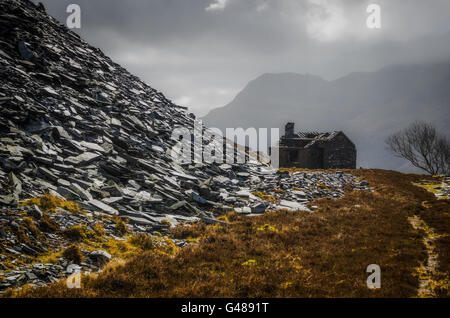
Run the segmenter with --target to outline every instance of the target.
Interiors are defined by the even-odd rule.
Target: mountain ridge
[[[388,134],[402,128],[415,120],[422,119],[433,123],[445,134],[450,133],[447,123],[450,119],[449,109],[450,95],[446,87],[450,86],[450,61],[430,63],[409,63],[386,66],[374,72],[353,72],[340,78],[328,81],[312,75],[291,73],[266,73],[254,79],[228,104],[213,110],[201,119],[209,126],[223,129],[229,127],[263,127],[267,128],[279,127],[282,135],[284,123],[288,121],[297,122],[297,130],[343,130],[348,132],[351,138],[355,140],[361,155],[360,165],[365,167],[417,171],[410,166],[406,167],[404,162],[387,153],[383,143]],[[379,158],[372,160],[374,156]]]

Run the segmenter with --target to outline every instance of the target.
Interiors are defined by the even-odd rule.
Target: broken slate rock
[[[88,152],[87,152],[80,155],[79,156],[66,158],[64,161],[67,164],[77,166],[84,166],[88,165],[97,160],[103,157],[99,154]]]
[[[97,208],[106,213],[112,215],[119,215],[119,211],[114,208],[102,202],[95,199],[91,200],[88,203],[96,208]]]
[[[108,262],[111,258],[111,255],[105,251],[99,250],[95,250],[97,251],[93,251],[88,255],[90,259],[91,259],[95,262],[99,263],[100,264],[104,264]]]
[[[27,214],[37,220],[40,220],[42,218],[43,214],[39,207],[37,205],[33,205],[28,209]]]

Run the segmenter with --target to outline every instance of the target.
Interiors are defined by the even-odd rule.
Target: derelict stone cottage
[[[285,127],[285,135],[281,137],[279,144],[279,166],[286,168],[293,167],[313,169],[355,169],[357,153],[354,143],[341,131],[322,133],[318,133],[314,132],[310,133],[294,133],[294,123],[287,123]]]

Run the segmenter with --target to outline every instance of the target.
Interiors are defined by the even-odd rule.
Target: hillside
[[[109,259],[125,253],[132,246],[122,244],[126,235],[152,235],[155,240],[178,223],[201,221],[220,224],[214,217],[232,209],[231,204],[238,200],[234,193],[256,186],[266,171],[269,178],[273,178],[273,171],[257,162],[246,165],[215,165],[182,163],[172,158],[171,151],[177,141],[171,137],[176,126],[192,130],[195,116],[170,101],[160,92],[141,81],[46,13],[44,8],[26,0],[7,0],[1,2],[0,25],[0,232],[0,291],[26,284],[45,285],[70,274],[68,266],[77,264],[79,270],[96,271]],[[236,204],[247,210],[263,213],[269,207],[256,198]],[[253,169],[257,171],[251,181],[249,172]],[[175,241],[181,247],[186,241]]]
[[[26,290],[16,296],[37,297],[263,297],[450,297],[449,273],[450,200],[437,200],[433,193],[413,184],[425,180],[431,183],[439,183],[436,178],[379,170],[357,170],[351,172],[372,184],[373,192],[347,190],[345,197],[336,200],[322,199],[313,203],[319,207],[315,213],[303,213],[284,210],[250,218],[232,212],[223,218],[228,226],[218,226],[199,224],[174,228],[170,234],[175,238],[189,238],[194,244],[177,251],[173,254],[161,253],[150,250],[125,262],[112,262],[100,275],[83,277],[83,289],[73,290],[66,289],[63,281],[38,290]],[[379,264],[381,271],[381,289],[368,289],[366,285],[366,267],[370,264]]]
[[[450,93],[447,88],[450,84],[450,63],[437,63],[433,64],[397,65],[384,68],[376,72],[353,73],[333,81],[326,81],[316,76],[290,73],[276,74],[265,74],[252,81],[227,105],[213,110],[202,119],[208,126],[223,129],[230,127],[267,127],[279,127],[284,134],[284,124],[289,121],[294,121],[299,131],[326,131],[343,130],[356,144],[358,151],[358,166],[365,168],[378,168],[414,171],[405,161],[396,158],[385,149],[384,140],[389,134],[408,125],[418,119],[432,122],[445,134],[450,134],[448,123],[450,119]]]
[[[448,297],[448,246],[449,220],[448,179],[378,170],[315,171],[277,170],[251,158],[246,164],[225,163],[181,162],[171,155],[179,139],[171,133],[178,127],[186,128],[189,141],[199,133],[192,132],[195,116],[167,99],[163,94],[137,78],[47,14],[44,8],[27,0],[3,0],[0,6],[0,279],[0,295],[4,297],[209,297],[228,296],[251,297],[385,296],[396,297]],[[366,266],[378,263],[383,270],[383,289],[370,291],[366,285]],[[316,77],[309,76],[302,79],[302,87],[322,87],[328,83]],[[67,288],[67,277],[82,272],[81,288]],[[217,141],[206,138],[199,149],[204,150]],[[243,150],[236,147],[226,157],[233,157]],[[187,148],[187,157],[195,158],[198,154]],[[206,127],[200,132],[209,138]],[[440,201],[432,192],[441,194]]]
[[[75,270],[94,272],[100,270],[111,259],[129,257],[154,245],[167,252],[190,244],[189,239],[167,239],[168,232],[177,225],[202,221],[209,224],[225,224],[216,218],[232,210],[247,215],[256,215],[280,208],[309,211],[305,204],[323,196],[341,197],[345,185],[362,190],[369,190],[352,176],[334,173],[295,177],[291,181],[309,186],[303,193],[287,192],[277,194],[276,200],[265,200],[280,180],[274,169],[254,160],[241,164],[181,162],[172,158],[172,151],[178,140],[171,135],[176,127],[186,128],[193,135],[194,116],[171,102],[161,93],[144,83],[48,15],[42,8],[26,0],[2,1],[0,63],[1,67],[0,118],[0,291],[30,284],[42,286],[68,276]],[[238,148],[224,155],[229,158],[243,151]],[[209,145],[207,129],[203,129],[204,146]],[[188,149],[190,157],[194,159],[193,149]]]

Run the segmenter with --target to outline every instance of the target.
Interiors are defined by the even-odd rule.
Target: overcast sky
[[[396,63],[433,61],[450,57],[450,47],[449,43],[450,25],[449,20],[450,4],[447,0],[245,0],[43,0],[48,12],[62,22],[67,19],[66,6],[71,3],[79,4],[82,11],[82,28],[77,32],[92,45],[100,48],[114,60],[177,103],[187,106],[198,115],[204,115],[208,110],[227,104],[251,80],[264,73],[290,72],[315,74],[327,79],[333,79],[355,71],[369,71]],[[372,3],[380,4],[382,11],[382,26],[380,30],[368,29],[366,25],[366,7]]]

